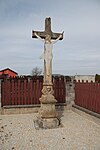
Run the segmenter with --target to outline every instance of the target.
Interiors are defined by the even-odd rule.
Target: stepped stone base
[[[58,118],[37,118],[37,120],[34,120],[34,125],[37,130],[41,129],[39,128],[44,129],[49,129],[58,128],[60,124],[60,122]]]

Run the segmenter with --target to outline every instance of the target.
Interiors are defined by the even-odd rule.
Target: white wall
[[[88,82],[92,82],[91,81],[95,82],[95,75],[75,75],[75,79],[76,81],[80,80],[80,81],[84,80],[84,81],[88,80]]]

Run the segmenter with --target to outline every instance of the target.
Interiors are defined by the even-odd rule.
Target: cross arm
[[[43,39],[45,39],[46,35],[44,32],[36,31],[32,31],[32,38],[37,38],[37,35],[36,37],[35,33]]]
[[[63,38],[63,33],[54,33],[52,31],[51,35],[51,39],[54,39],[55,40],[62,34],[62,36],[58,39],[60,40],[64,39]]]
[[[61,40],[63,39],[63,33],[57,33],[52,32],[52,31],[48,33],[49,32],[43,31],[44,32],[40,31],[42,32],[38,31],[34,31],[33,29],[32,34],[32,38],[37,38],[37,35],[36,37],[35,33],[43,39],[45,39],[46,35],[48,34],[52,37],[50,38],[55,40],[62,34],[62,36],[58,39]]]

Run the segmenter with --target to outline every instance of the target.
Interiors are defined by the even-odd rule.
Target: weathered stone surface
[[[53,118],[54,116],[54,118],[58,116],[58,114],[55,109],[55,104],[50,103],[48,104],[42,104],[41,102],[41,107],[39,111],[39,116],[40,114],[41,118]]]
[[[45,96],[43,93],[40,99],[40,102],[43,104],[49,104],[50,103],[55,104],[57,101],[52,94],[47,93]]]
[[[63,39],[63,33],[53,33],[51,29],[51,18],[46,18],[45,21],[45,30],[44,32],[34,31],[32,32],[32,36],[33,38],[37,38],[43,42],[44,44],[44,77],[43,84],[42,95],[40,99],[41,105],[41,107],[39,111],[39,118],[34,122],[36,126],[36,128],[55,128],[59,126],[59,122],[60,122],[57,117],[58,115],[55,108],[55,103],[58,101],[54,98],[53,93],[54,95],[52,80],[52,59],[53,55],[52,54],[52,50],[53,44],[57,42],[59,40]],[[55,39],[55,41],[52,41],[52,39]]]
[[[34,120],[34,124],[36,129],[38,130],[39,128],[44,129],[48,129],[57,128],[60,124],[60,120],[57,118],[39,118],[36,120]]]
[[[52,32],[51,27],[51,18],[49,17],[50,18],[46,18],[45,21],[45,31],[44,32],[42,31],[43,32],[38,31],[35,31],[36,32],[38,32],[37,33],[41,38],[45,39],[47,34],[50,34],[52,40],[53,39],[57,39],[58,38],[60,33],[56,33]],[[34,34],[34,30],[33,32],[32,30],[32,38],[37,38],[35,34]],[[58,40],[62,40],[63,39],[63,35],[62,37]]]

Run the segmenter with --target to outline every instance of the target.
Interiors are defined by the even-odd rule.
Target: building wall
[[[78,80],[82,81],[82,80],[86,81],[87,80],[89,82],[93,81],[94,83],[95,81],[95,75],[75,75],[75,80],[78,81]]]
[[[11,70],[7,70],[8,77],[16,77],[16,74],[15,73],[10,71]]]
[[[16,73],[13,72],[9,70],[3,70],[5,71],[0,71],[0,75],[5,74],[9,76],[7,77],[16,77]]]

